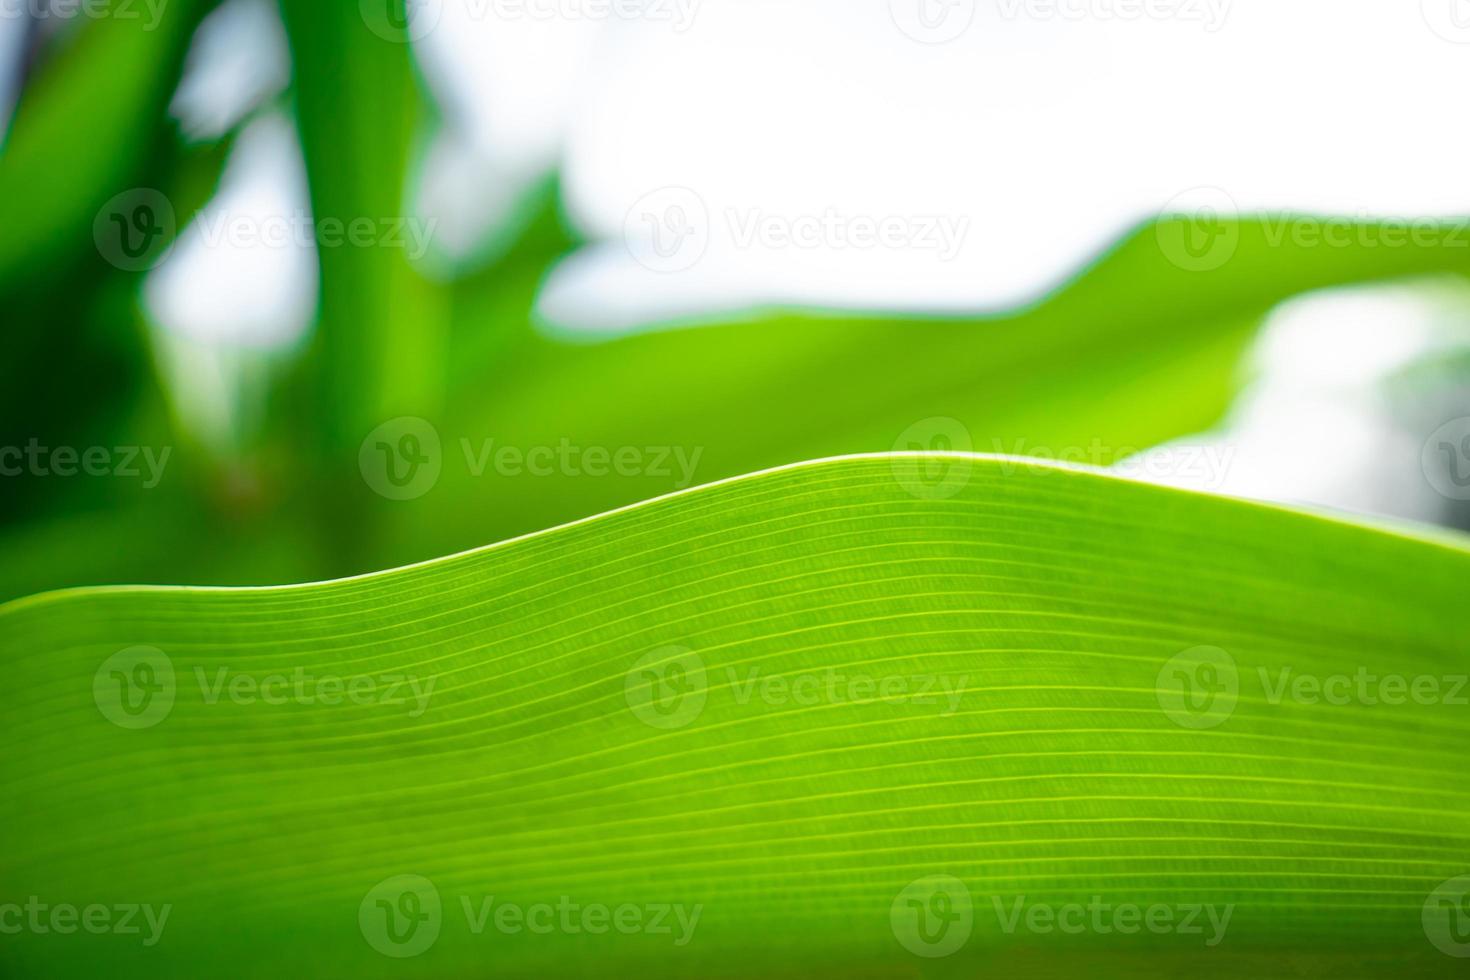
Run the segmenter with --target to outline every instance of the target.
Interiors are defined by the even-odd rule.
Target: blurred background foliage
[[[559,524],[676,489],[668,475],[475,475],[465,446],[678,447],[697,455],[696,484],[823,455],[891,450],[917,421],[943,416],[963,423],[979,452],[1103,446],[1100,462],[1227,425],[1254,384],[1252,348],[1282,302],[1314,290],[1395,279],[1393,302],[1375,323],[1391,332],[1409,315],[1445,323],[1450,339],[1404,362],[1389,421],[1419,435],[1406,468],[1417,474],[1421,439],[1443,421],[1466,413],[1466,250],[1445,240],[1388,249],[1358,243],[1329,249],[1273,239],[1267,217],[1226,218],[1239,243],[1229,263],[1202,273],[1172,263],[1161,241],[1191,232],[1185,220],[1166,217],[1137,226],[1067,285],[1031,305],[1000,313],[903,315],[780,305],[698,316],[618,335],[587,337],[548,328],[537,300],[555,265],[585,243],[566,216],[561,184],[552,173],[522,193],[476,258],[449,270],[411,261],[401,248],[317,248],[310,330],[299,341],[271,348],[211,344],[161,331],[142,300],[149,271],[120,269],[99,252],[94,225],[118,195],[153,187],[171,203],[176,234],[210,201],[251,126],[284,112],[295,124],[314,219],[412,215],[428,137],[442,122],[411,45],[391,34],[411,21],[387,0],[381,24],[360,3],[280,0],[290,81],[210,133],[183,124],[176,105],[191,59],[210,54],[195,38],[213,0],[170,0],[154,30],[120,17],[29,18],[13,69],[18,94],[0,155],[0,287],[8,356],[0,361],[0,445],[169,447],[168,473],[154,488],[132,479],[0,478],[0,599],[63,586],[114,583],[263,584],[344,576],[425,559]],[[387,500],[364,481],[358,455],[369,432],[400,415],[427,419],[442,437],[443,475],[417,500]],[[1455,524],[1465,517],[1448,502],[1394,492],[1400,474],[1382,474],[1387,488],[1360,509]],[[1338,441],[1308,428],[1292,435],[1299,456],[1327,467]],[[1328,492],[1275,495],[1354,507]],[[1338,357],[1329,336],[1313,358]]]

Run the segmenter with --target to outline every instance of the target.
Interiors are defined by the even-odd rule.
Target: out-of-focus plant
[[[1206,273],[1178,267],[1160,243],[1192,229],[1169,221],[1136,230],[1078,280],[1036,307],[985,317],[866,316],[817,310],[765,310],[678,330],[586,343],[538,331],[532,305],[549,267],[578,243],[560,216],[555,181],[543,185],[496,259],[447,283],[421,275],[397,248],[318,248],[320,300],[314,327],[299,351],[270,361],[261,414],[230,447],[200,445],[168,389],[137,301],[142,272],[118,269],[100,258],[92,231],[110,201],[144,187],[161,192],[182,229],[210,196],[241,120],[230,131],[202,143],[181,137],[167,110],[192,35],[210,2],[177,0],[152,32],[124,19],[93,18],[51,42],[35,59],[0,159],[0,292],[13,356],[3,365],[3,443],[171,447],[169,476],[150,490],[122,481],[3,480],[1,596],[102,581],[269,582],[340,575],[417,560],[566,521],[674,489],[677,481],[651,466],[632,473],[562,465],[537,478],[502,479],[496,449],[681,449],[698,483],[804,458],[893,448],[917,421],[953,418],[980,451],[1026,451],[1025,446],[1105,446],[1096,462],[1207,428],[1223,415],[1235,391],[1238,359],[1265,312],[1280,300],[1317,286],[1468,268],[1461,251],[1438,244],[1317,249],[1272,240],[1262,222],[1244,218],[1227,229],[1240,239],[1232,262]],[[285,99],[297,126],[316,221],[405,217],[421,137],[436,121],[419,79],[399,0],[376,7],[282,0],[293,73]],[[364,443],[382,426],[406,417],[425,420],[437,439],[438,478],[422,495],[396,500],[375,491],[362,472]]]

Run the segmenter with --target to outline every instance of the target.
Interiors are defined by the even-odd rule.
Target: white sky
[[[420,45],[443,90],[476,93],[460,100],[460,121],[488,151],[511,146],[563,161],[573,213],[585,231],[609,243],[570,262],[552,282],[543,306],[555,319],[624,327],[647,316],[773,299],[890,307],[997,308],[1031,300],[1066,279],[1128,229],[1195,187],[1218,187],[1242,210],[1293,208],[1350,215],[1470,213],[1470,189],[1463,177],[1470,132],[1461,122],[1470,73],[1469,2],[1457,31],[1451,1],[1391,0],[1148,0],[1165,18],[1122,19],[1143,0],[955,0],[949,24],[969,27],[947,44],[923,44],[909,36],[920,0],[701,0],[684,31],[664,2],[638,20],[496,18],[489,0],[445,0],[442,20]],[[757,213],[789,223],[830,212],[844,218],[948,218],[966,228],[956,255],[929,248],[844,248],[841,237],[818,248],[743,246],[738,231]],[[668,273],[643,268],[625,246],[625,222],[634,203],[665,186],[693,190],[709,215],[707,249],[690,268]]]
[[[1034,300],[1070,277],[1130,228],[1163,210],[1188,210],[1205,199],[1241,211],[1296,209],[1357,217],[1470,215],[1470,128],[1462,124],[1465,93],[1470,90],[1470,0],[616,0],[417,0],[416,51],[450,125],[432,145],[417,205],[438,222],[431,265],[471,265],[524,186],[559,164],[573,219],[596,243],[558,267],[542,295],[541,313],[564,330],[622,330],[656,319],[777,301],[901,309],[998,309]],[[210,131],[230,117],[229,101],[252,102],[280,81],[283,43],[265,0],[233,0],[175,107],[189,130]],[[252,272],[258,312],[237,288],[205,288],[239,258],[196,258],[189,274],[173,277],[215,300],[226,335],[301,305]],[[231,177],[258,189],[296,164],[278,140],[279,161],[260,153]],[[153,293],[161,320],[199,319],[201,299]],[[656,230],[683,246],[664,260],[652,252]],[[279,289],[300,288],[294,265],[280,261]],[[888,223],[895,235],[880,242],[861,232]],[[234,195],[266,203],[276,194]]]

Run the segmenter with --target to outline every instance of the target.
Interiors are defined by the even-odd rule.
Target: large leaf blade
[[[1470,665],[1455,625],[1470,553],[1460,540],[1411,537],[1305,514],[1001,459],[876,456],[799,466],[704,488],[456,558],[342,583],[272,590],[94,590],[29,599],[3,608],[0,635],[15,690],[0,723],[16,752],[0,766],[0,817],[9,831],[0,892],[65,900],[173,903],[174,917],[158,945],[143,949],[107,935],[64,946],[24,935],[2,955],[34,974],[84,970],[104,948],[123,974],[190,975],[205,954],[257,975],[305,970],[316,975],[602,974],[907,973],[919,966],[890,929],[891,906],[911,881],[942,872],[965,883],[976,903],[974,935],[938,969],[1060,976],[1079,960],[1146,977],[1187,962],[1214,976],[1261,968],[1286,951],[1308,974],[1452,976],[1421,924],[1434,889],[1470,869],[1470,781],[1459,762],[1470,719],[1451,699],[1394,705],[1271,697],[1278,676],[1459,677]],[[1084,903],[1097,894],[1114,904],[1232,906],[1229,930],[1216,947],[1193,936],[1005,933],[992,903]],[[669,936],[473,931],[468,916],[486,896],[525,908],[547,902],[703,906],[692,941],[676,947]],[[288,676],[299,667],[314,678],[411,674],[436,686],[422,715],[403,704],[264,703],[204,693],[221,679]],[[418,957],[383,959],[357,916],[382,880],[421,874],[443,899],[438,939]],[[136,731],[110,724],[92,685],[109,656],[140,643],[165,653],[178,681],[167,715]],[[1226,650],[1237,668],[1238,699],[1215,726],[1195,727],[1168,694],[1169,669],[1200,646]],[[795,679],[835,672],[904,680],[903,698],[793,697]],[[688,650],[704,668],[703,700],[674,697],[660,716],[641,693],[646,668],[691,667]],[[921,703],[913,683],[948,679],[960,702]]]

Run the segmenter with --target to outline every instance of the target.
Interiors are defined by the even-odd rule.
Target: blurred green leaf
[[[439,287],[422,279],[411,267],[403,248],[328,240],[320,231],[328,226],[349,230],[359,223],[369,223],[374,237],[401,232],[412,217],[406,209],[409,163],[426,111],[405,34],[390,40],[371,30],[364,13],[371,4],[281,0],[293,60],[295,110],[307,168],[321,271],[321,310],[297,394],[284,410],[283,419],[297,432],[307,423],[306,446],[333,465],[345,458],[365,422],[412,405],[436,404],[446,376],[444,300]],[[381,0],[394,5],[402,13],[402,0]]]
[[[1067,452],[1102,466],[1137,450],[1211,427],[1226,413],[1237,390],[1241,359],[1267,310],[1303,291],[1339,284],[1447,271],[1470,273],[1470,258],[1452,242],[1396,248],[1316,248],[1272,241],[1267,221],[1241,222],[1238,248],[1230,261],[1209,272],[1189,272],[1169,260],[1167,222],[1141,228],[1060,292],[1031,308],[985,317],[903,317],[815,311],[759,311],[719,322],[601,341],[548,336],[523,319],[518,333],[505,332],[502,293],[480,285],[461,292],[456,310],[461,335],[482,327],[500,338],[493,361],[463,355],[455,400],[444,413],[421,412],[439,431],[443,464],[441,479],[419,499],[378,502],[376,524],[393,528],[397,539],[382,553],[397,565],[536,530],[677,489],[679,472],[590,475],[584,467],[508,477],[481,463],[488,442],[522,452],[567,442],[580,448],[661,450],[700,454],[694,482],[705,482],[799,460],[847,453],[890,451],[909,427],[935,417],[957,420],[977,451],[1031,455]]]
[[[45,62],[23,91],[0,158],[0,242],[0,293],[18,277],[95,249],[92,228],[99,210],[115,195],[129,189],[173,136],[166,126],[166,107],[175,90],[190,38],[214,0],[171,0],[154,29],[146,29],[147,18],[105,16],[85,18],[78,36],[54,58]],[[109,9],[120,7],[125,0],[107,0]],[[141,5],[127,2],[134,14],[141,13]]]
[[[140,530],[131,545],[96,554],[81,540],[68,550],[62,532],[39,528],[0,537],[13,562],[0,597],[98,582],[263,584],[352,574],[424,560],[556,525],[674,490],[686,477],[676,452],[695,463],[688,477],[698,484],[800,459],[893,449],[914,424],[940,417],[963,425],[975,450],[1030,455],[1070,451],[1096,463],[1211,427],[1228,409],[1236,391],[1240,360],[1266,311],[1285,298],[1322,286],[1451,270],[1468,271],[1463,251],[1449,247],[1319,248],[1273,244],[1263,223],[1243,223],[1238,252],[1223,268],[1196,274],[1172,265],[1161,250],[1158,227],[1142,228],[1061,292],[1035,307],[990,317],[882,317],[814,311],[758,311],[719,322],[613,339],[571,339],[539,330],[530,308],[549,267],[577,241],[566,229],[552,186],[543,189],[541,213],[494,265],[453,288],[453,321],[443,395],[375,416],[318,462],[281,454],[251,478],[262,486],[264,504],[222,520],[170,479],[167,490],[119,496],[113,518],[122,526],[186,525],[196,548],[167,546],[170,537]],[[439,436],[440,476],[419,498],[387,499],[372,490],[361,468],[370,433],[401,414],[424,418]],[[498,473],[493,453],[506,447],[523,454],[564,443],[581,451],[633,449],[645,465],[629,475],[556,467],[547,475]],[[283,409],[284,423],[310,429],[310,416]],[[190,472],[189,447],[176,447],[177,473]],[[376,469],[386,458],[369,443],[364,458]]]

